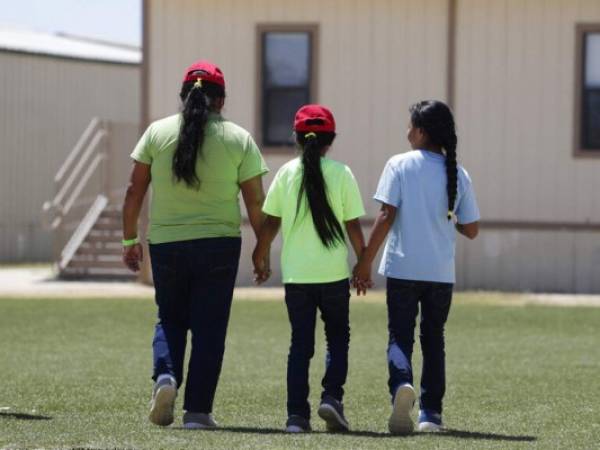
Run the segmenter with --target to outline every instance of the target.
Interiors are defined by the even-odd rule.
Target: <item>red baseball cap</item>
[[[217,84],[225,88],[225,82],[223,74],[220,68],[208,61],[204,60],[201,60],[194,63],[187,68],[183,79],[183,83],[200,79]],[[201,74],[195,73],[199,71],[203,72]]]
[[[333,115],[329,109],[321,105],[315,104],[310,104],[301,107],[296,113],[294,123],[294,130],[302,132],[335,132],[336,125]],[[318,123],[312,123],[314,121]]]

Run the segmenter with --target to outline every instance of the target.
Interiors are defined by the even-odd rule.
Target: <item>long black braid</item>
[[[450,108],[443,102],[432,100],[418,102],[410,107],[411,122],[414,127],[423,129],[429,139],[431,144],[442,147],[445,151],[446,156],[445,160],[447,179],[448,211],[448,220],[452,219],[457,193],[457,183],[458,175],[456,146],[457,148],[457,138],[454,119]]]
[[[182,117],[177,146],[173,158],[172,169],[174,177],[177,182],[184,181],[189,188],[199,189],[200,181],[196,172],[196,162],[202,151],[205,133],[205,128],[211,106],[217,98],[223,98],[225,94],[223,87],[217,84],[205,81],[199,82],[190,81],[183,84],[180,95],[183,104]],[[202,71],[198,71],[200,76]]]
[[[297,218],[305,193],[316,230],[324,246],[330,248],[345,240],[343,230],[332,209],[327,197],[327,186],[321,168],[321,150],[332,143],[335,137],[335,132],[312,132],[308,133],[296,132],[296,139],[302,150],[303,173],[298,198],[296,212]]]

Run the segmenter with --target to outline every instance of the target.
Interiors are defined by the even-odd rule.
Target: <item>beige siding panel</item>
[[[319,25],[318,94],[315,100],[329,105],[336,115],[339,135],[330,155],[349,164],[359,181],[369,216],[374,216],[377,206],[371,199],[384,164],[391,155],[408,150],[405,134],[408,117],[407,106],[423,98],[446,98],[447,0],[370,0],[310,0],[304,3],[275,0],[226,0],[222,2],[150,0],[150,119],[156,119],[178,111],[178,91],[183,69],[196,58],[212,59],[224,69],[228,87],[225,115],[256,135],[257,55],[256,24],[306,23]],[[455,109],[459,136],[459,157],[473,179],[484,219],[514,221],[600,222],[600,196],[589,194],[600,190],[600,159],[579,159],[572,157],[576,22],[600,22],[600,3],[596,0],[457,0],[457,17]],[[579,291],[598,291],[596,233],[552,231],[486,230],[472,243],[460,237],[457,252],[458,287],[512,290]],[[277,169],[294,154],[265,154],[272,171],[264,180],[267,186]],[[252,279],[243,263],[240,274],[240,283]],[[248,258],[251,239],[247,239],[242,258]]]
[[[484,230],[475,241],[458,240],[459,256],[457,260],[457,288],[462,289],[478,289],[512,291],[600,293],[600,240],[595,232],[547,231],[520,231]]]
[[[358,179],[369,215],[373,215],[378,207],[371,199],[383,166],[391,155],[408,150],[405,135],[409,105],[422,98],[446,98],[446,47],[448,2],[444,0],[376,0],[368,2],[361,0],[332,0],[300,2],[273,0],[229,0],[221,2],[150,0],[149,117],[154,120],[177,111],[179,103],[177,96],[183,69],[198,58],[212,59],[224,70],[228,96],[224,113],[227,117],[256,134],[258,122],[256,116],[257,55],[256,26],[260,24],[306,23],[319,25],[318,94],[315,100],[331,107],[338,123],[338,136],[330,156],[349,164]],[[264,180],[267,187],[276,170],[295,155],[291,152],[286,154],[264,154],[272,171]],[[243,284],[249,282],[251,275],[247,264],[241,264],[239,282]],[[246,239],[241,260],[248,259],[252,239]]]
[[[490,220],[564,222],[600,222],[600,199],[591,193],[600,191],[600,159],[574,158],[573,153],[575,74],[575,26],[581,22],[600,22],[600,2],[591,0],[500,0],[489,2],[458,0],[457,19],[456,102],[455,109],[459,133],[459,157],[473,178],[483,217]],[[518,290],[598,292],[595,243],[600,240],[599,233],[532,231],[484,230],[478,242],[461,245],[467,273],[462,281],[464,287],[474,287]]]
[[[473,0],[458,0],[457,22],[456,107],[457,122],[461,132],[460,157],[474,178],[484,218],[500,220],[541,221],[600,221],[600,201],[590,193],[600,189],[600,159],[577,159],[572,156],[575,58],[575,25],[579,22],[600,22],[600,2],[589,0],[570,2],[563,0],[498,0],[490,3]]]
[[[258,121],[255,115],[256,89],[256,24],[318,23],[320,27],[318,66],[318,101],[329,104],[338,119],[339,136],[331,155],[348,163],[354,170],[368,200],[372,195],[381,169],[390,155],[406,150],[405,132],[408,104],[422,98],[445,98],[445,63],[447,2],[443,0],[407,1],[380,0],[369,2],[358,0],[333,0],[305,3],[259,0],[244,2],[245,8],[233,0],[217,3],[205,1],[170,2],[163,0],[150,1],[151,38],[150,59],[150,118],[155,119],[176,111],[178,107],[177,93],[183,68],[197,58],[213,59],[223,69],[227,81],[228,98],[224,114],[255,134]],[[267,155],[268,163],[276,170],[272,162],[279,161],[278,157]],[[369,201],[369,209],[372,214],[376,207]]]
[[[50,199],[54,192],[52,178],[93,116],[120,121],[137,122],[139,118],[139,66],[89,62],[6,52],[0,52],[0,90],[2,97],[0,104],[0,131],[2,137],[0,175],[0,261],[25,261],[48,260],[51,255],[51,234],[41,227],[41,210],[43,202]]]

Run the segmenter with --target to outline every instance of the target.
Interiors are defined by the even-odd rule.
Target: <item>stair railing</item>
[[[108,194],[105,190],[106,186],[107,169],[106,165],[108,145],[108,132],[104,123],[99,118],[93,118],[58,171],[54,179],[55,194],[52,200],[45,202],[43,206],[43,220],[45,225],[53,231],[54,239],[54,260],[58,266],[59,272],[67,266],[79,246],[93,225],[108,202]]]

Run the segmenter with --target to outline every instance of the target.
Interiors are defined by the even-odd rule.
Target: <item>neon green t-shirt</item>
[[[347,244],[343,243],[329,249],[324,246],[318,235],[308,208],[305,194],[296,220],[296,208],[303,167],[299,157],[283,165],[276,175],[269,189],[263,208],[266,214],[281,218],[281,223],[283,242],[281,261],[283,283],[323,283],[341,280],[349,277],[348,256]],[[321,157],[321,167],[326,184],[329,203],[336,217],[344,229],[344,222],[357,218],[365,214],[361,196],[357,183],[350,169],[342,163],[323,157]]]
[[[196,172],[201,183],[198,190],[187,187],[184,181],[176,182],[172,171],[172,161],[177,142],[180,125],[180,114],[174,115],[152,123],[142,136],[131,155],[134,160],[151,166],[151,179],[152,195],[148,239],[152,244],[215,237],[240,237],[241,214],[238,197],[240,189],[239,184],[252,178],[267,173],[268,169],[257,146],[251,136],[246,130],[223,118],[218,114],[211,113],[207,122],[201,156],[197,160]]]

